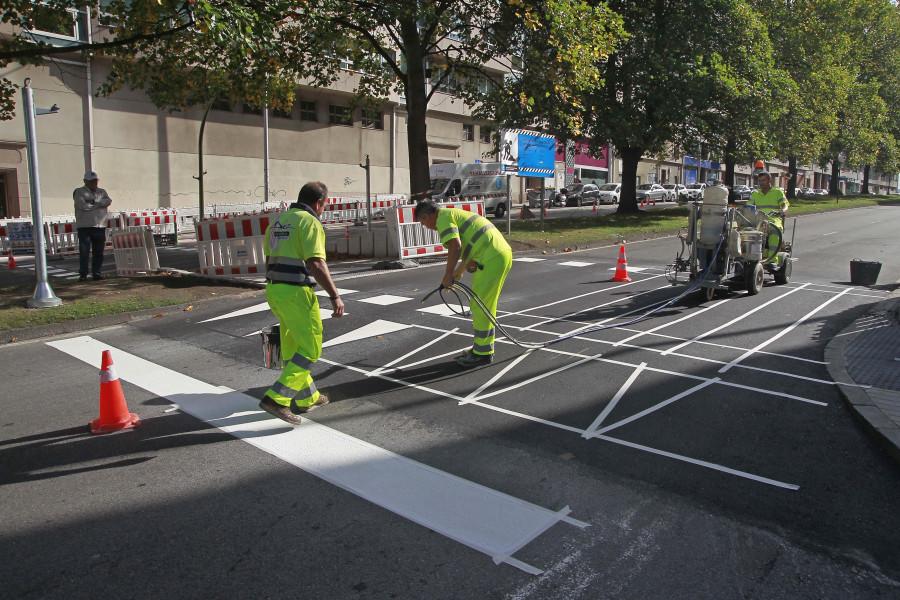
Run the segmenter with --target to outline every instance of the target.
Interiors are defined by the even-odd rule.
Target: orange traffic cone
[[[643,208],[644,206],[644,202],[645,201],[641,200],[640,207]]]
[[[619,256],[617,262],[616,271],[614,276],[610,281],[625,282],[631,282],[632,280],[627,273],[627,262],[625,254],[625,247],[623,243],[620,247]]]
[[[596,212],[597,208],[597,204],[596,202],[592,204],[592,212]]]
[[[547,215],[547,211],[546,207],[547,206],[543,207],[543,216],[546,217]]]
[[[134,428],[141,424],[139,417],[135,414],[129,412],[120,383],[116,374],[110,351],[105,349],[102,355],[100,397],[99,418],[90,423],[92,433],[96,434]]]
[[[8,268],[10,270],[17,269],[17,266],[11,249],[9,249],[9,253]]]

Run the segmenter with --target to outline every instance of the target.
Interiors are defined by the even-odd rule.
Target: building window
[[[272,115],[280,118],[291,119],[292,107],[287,108],[286,110],[278,109],[272,109]]]
[[[479,141],[482,143],[491,143],[492,128],[485,126],[481,126],[479,132]]]
[[[376,110],[363,110],[362,119],[362,127],[369,129],[384,130],[383,117],[380,111]]]
[[[329,124],[345,125],[352,126],[353,122],[353,114],[347,106],[335,105],[329,105]]]
[[[229,99],[217,99],[213,101],[211,108],[212,110],[225,111],[232,111],[231,102]]]
[[[303,121],[310,121],[314,122],[318,121],[317,116],[317,111],[316,102],[312,101],[300,101],[300,119]]]
[[[74,40],[87,40],[87,26],[86,13],[73,9],[61,9],[38,3],[33,9],[32,16],[31,29],[36,33],[50,34]]]
[[[463,134],[462,139],[465,141],[474,141],[474,125],[470,124],[463,124]]]
[[[256,107],[252,105],[247,103],[243,103],[242,110],[243,114],[249,114],[262,115],[262,108]]]

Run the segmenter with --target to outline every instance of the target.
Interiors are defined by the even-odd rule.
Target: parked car
[[[679,197],[678,202],[683,204],[689,201],[702,201],[703,193],[707,186],[703,183],[693,183],[687,185],[685,190]]]
[[[681,184],[677,184],[668,183],[662,185],[669,193],[666,201],[676,202],[681,192],[685,190],[685,186]]]
[[[560,190],[560,196],[563,200],[565,206],[582,206],[586,204],[593,204],[597,203],[599,195],[599,187],[593,184],[585,184],[577,183]]]
[[[819,188],[814,190],[815,195],[828,195],[828,191],[824,189]]]
[[[805,196],[811,196],[815,195],[815,190],[811,188],[801,188],[801,190],[800,195]]]
[[[733,187],[731,191],[731,198],[732,202],[742,202],[749,201],[750,197],[752,193],[752,189],[748,186],[744,185],[738,185]]]
[[[621,184],[609,183],[599,187],[598,203],[604,203],[608,202],[614,204],[618,204],[621,192]]]
[[[636,189],[636,197],[638,202],[664,202],[668,196],[667,190],[658,184],[647,183],[645,184],[638,185]]]

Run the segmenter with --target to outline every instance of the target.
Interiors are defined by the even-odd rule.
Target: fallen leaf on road
[[[195,308],[192,305],[185,308],[184,311],[191,311]]]
[[[16,337],[12,337],[14,338],[11,338],[10,342],[17,342],[20,340]]]
[[[163,317],[165,315],[162,313],[158,313],[154,315],[154,319],[155,318]]]

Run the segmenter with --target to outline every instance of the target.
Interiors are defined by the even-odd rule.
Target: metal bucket
[[[860,285],[867,286],[874,285],[877,281],[882,263],[875,261],[863,261],[857,258],[850,262],[851,283],[855,285]]]
[[[280,326],[276,324],[262,329],[260,333],[262,341],[262,345],[265,367],[271,369],[283,369],[284,365],[284,361],[281,354],[280,331]]]
[[[758,261],[762,260],[763,241],[763,233],[758,231],[741,231],[741,254],[747,259],[753,261]]]

